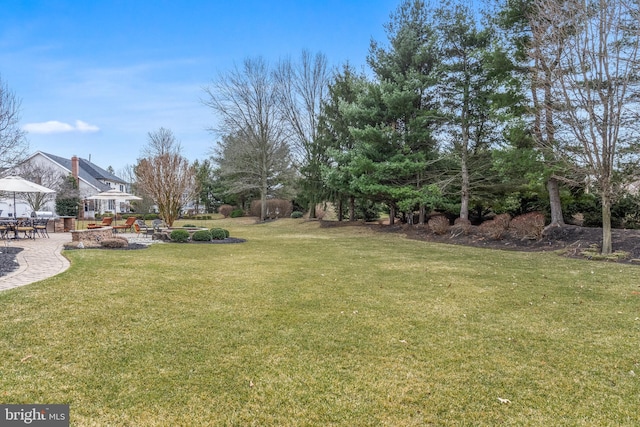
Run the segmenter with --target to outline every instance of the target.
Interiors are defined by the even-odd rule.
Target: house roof
[[[126,184],[126,182],[120,178],[114,175],[85,159],[79,157],[79,170],[78,174],[80,179],[95,187],[100,191],[105,191],[110,189],[109,185],[102,183],[99,179],[110,181],[116,183]],[[39,151],[40,154],[48,158],[61,166],[71,172],[72,168],[71,159],[62,157]]]

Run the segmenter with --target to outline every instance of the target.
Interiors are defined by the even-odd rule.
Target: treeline
[[[435,7],[421,1],[402,1],[386,25],[387,41],[371,41],[366,71],[355,70],[349,63],[328,74],[325,56],[303,53],[299,62],[282,61],[271,68],[263,59],[249,59],[206,89],[206,102],[222,119],[214,129],[221,138],[210,159],[198,164],[201,201],[206,202],[213,194],[229,205],[244,205],[257,198],[279,197],[292,199],[314,217],[314,206],[325,201],[334,202],[340,220],[373,219],[383,209],[389,212],[390,221],[423,222],[435,211],[478,223],[488,216],[503,213],[514,215],[535,211],[545,212],[549,222],[559,225],[576,218],[591,226],[603,225],[603,253],[610,250],[610,226],[638,226],[638,200],[635,191],[638,133],[639,45],[638,6],[635,2],[567,0],[506,0],[482,12],[469,7],[467,3],[444,2]]]

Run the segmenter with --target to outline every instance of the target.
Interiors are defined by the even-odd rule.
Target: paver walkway
[[[0,278],[0,291],[6,290],[36,282],[58,274],[66,270],[70,265],[68,260],[60,254],[64,244],[71,241],[71,233],[51,233],[49,238],[22,239],[12,240],[0,240],[0,247],[5,245],[13,247],[20,247],[24,249],[15,256],[20,266],[16,271],[12,272],[7,275]]]

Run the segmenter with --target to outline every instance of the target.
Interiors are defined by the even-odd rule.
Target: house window
[[[124,185],[122,184],[120,184],[119,187],[119,191],[123,192],[125,191],[124,189]]]

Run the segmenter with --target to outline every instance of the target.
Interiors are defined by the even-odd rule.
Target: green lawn
[[[165,244],[138,251],[79,250],[66,252],[73,266],[63,274],[35,284],[0,293],[0,403],[70,403],[72,426],[187,426],[214,425],[260,426],[563,425],[640,425],[640,267],[565,259],[554,254],[509,252],[425,243],[387,234],[375,234],[362,227],[319,228],[318,223],[287,219],[259,225],[242,218],[207,222],[230,230],[232,237],[247,238],[247,243],[230,245]]]

